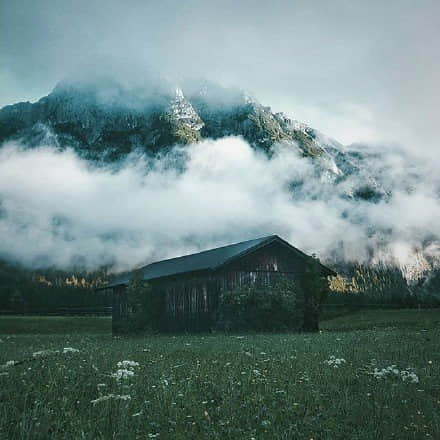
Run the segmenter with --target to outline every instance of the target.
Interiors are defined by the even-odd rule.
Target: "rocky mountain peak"
[[[175,97],[171,102],[169,108],[169,113],[174,119],[188,128],[192,130],[199,131],[204,125],[202,120],[189,101],[186,99],[182,90],[180,87],[176,87],[175,92]]]
[[[132,151],[139,150],[154,154],[175,144],[193,143],[207,138],[216,139],[228,136],[242,136],[253,147],[264,151],[270,155],[276,144],[283,144],[305,157],[312,159],[326,178],[331,180],[347,178],[352,174],[360,175],[362,171],[357,158],[345,151],[342,145],[305,124],[293,119],[282,113],[274,113],[269,106],[264,106],[248,93],[236,88],[226,88],[208,81],[173,87],[156,82],[142,87],[126,86],[106,77],[87,81],[63,81],[47,96],[34,103],[20,103],[0,109],[0,142],[10,139],[17,139],[29,146],[38,145],[43,139],[58,148],[72,147],[84,158],[105,162],[119,160]],[[382,197],[384,193],[372,178],[366,175],[363,188],[351,188],[347,182],[347,194],[374,199]]]

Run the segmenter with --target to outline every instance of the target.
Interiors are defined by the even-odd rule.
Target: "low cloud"
[[[58,151],[48,146],[25,150],[19,143],[6,143],[0,150],[0,256],[33,267],[49,267],[70,268],[74,266],[95,269],[105,264],[113,265],[114,270],[123,270],[158,259],[176,256],[234,242],[271,234],[278,234],[307,253],[315,252],[326,261],[390,261],[402,265],[409,265],[421,258],[436,258],[439,254],[438,240],[440,236],[440,177],[428,166],[398,150],[367,149],[362,168],[368,171],[368,178],[378,182],[386,194],[379,202],[359,201],[351,196],[353,190],[364,184],[365,176],[361,174],[339,181],[330,172],[324,172],[320,163],[300,156],[293,147],[277,145],[271,158],[254,150],[241,138],[232,137],[214,141],[210,140],[184,147],[177,146],[165,155],[154,158],[134,153],[116,167],[98,167],[78,157],[73,150]]]

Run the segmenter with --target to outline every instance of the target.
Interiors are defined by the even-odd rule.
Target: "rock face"
[[[320,156],[326,152],[316,139],[314,130],[279,113],[274,114],[269,107],[265,107],[241,91],[229,91],[218,86],[204,84],[200,89],[192,92],[187,96],[179,86],[172,91],[160,90],[144,96],[136,94],[135,90],[127,90],[108,80],[106,84],[61,83],[47,96],[32,104],[28,102],[7,106],[0,110],[0,141],[21,137],[30,145],[37,144],[50,132],[56,135],[58,147],[71,146],[84,156],[95,159],[117,160],[123,155],[137,148],[153,153],[176,143],[196,142],[204,138],[218,138],[231,135],[242,135],[251,145],[268,151],[275,142],[289,142],[308,156]]]
[[[172,145],[193,143],[207,138],[216,139],[231,135],[244,137],[254,148],[265,151],[270,156],[273,144],[282,143],[295,150],[301,155],[314,159],[323,174],[330,180],[345,179],[354,174],[359,175],[362,171],[358,156],[347,151],[342,145],[304,124],[291,119],[282,113],[275,113],[241,90],[228,89],[206,82],[190,87],[161,87],[145,89],[125,88],[114,81],[106,79],[101,81],[79,82],[62,82],[47,96],[34,103],[25,102],[7,106],[0,110],[0,142],[16,139],[31,147],[44,143],[60,148],[71,147],[84,158],[101,162],[115,162],[136,149],[150,154],[164,151]],[[366,174],[362,188],[347,188],[347,195],[373,200],[383,197],[385,193],[375,181]]]
[[[137,95],[135,91],[127,91],[115,83],[100,85],[62,83],[56,87],[52,93],[33,104],[21,103],[5,107],[0,110],[0,142],[8,139],[19,138],[31,146],[43,142],[55,143],[59,147],[71,146],[81,155],[89,159],[110,161],[117,160],[137,148],[153,153],[171,144],[194,142],[201,139],[200,132],[203,123],[180,89],[175,90],[175,95],[158,92],[145,96]]]

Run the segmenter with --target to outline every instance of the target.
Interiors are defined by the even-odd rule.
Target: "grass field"
[[[211,335],[114,338],[109,334],[110,322],[109,318],[58,318],[0,317],[0,438],[61,439],[127,438],[192,439],[440,439],[440,310],[414,311],[361,311],[322,323],[322,334]],[[133,361],[138,364],[118,365],[122,361]]]
[[[58,334],[111,334],[111,317],[84,317],[62,316],[48,316],[44,317],[34,316],[0,316],[0,335],[15,334],[13,335],[29,334],[27,335]]]

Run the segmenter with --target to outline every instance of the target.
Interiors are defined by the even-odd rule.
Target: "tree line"
[[[96,291],[95,288],[99,283],[103,283],[108,276],[107,269],[93,272],[79,271],[68,272],[54,269],[48,269],[43,271],[35,270],[29,270],[17,265],[0,260],[0,313],[58,313],[62,310],[89,308],[101,309],[105,307],[110,307],[112,303],[111,292],[107,291]]]
[[[338,276],[331,279],[329,296],[327,300],[327,305],[338,305],[351,307],[378,306],[386,308],[419,308],[440,307],[440,268],[433,269],[417,280],[408,281],[400,269],[393,266],[381,264],[373,266],[361,264],[345,264],[336,269]]]

